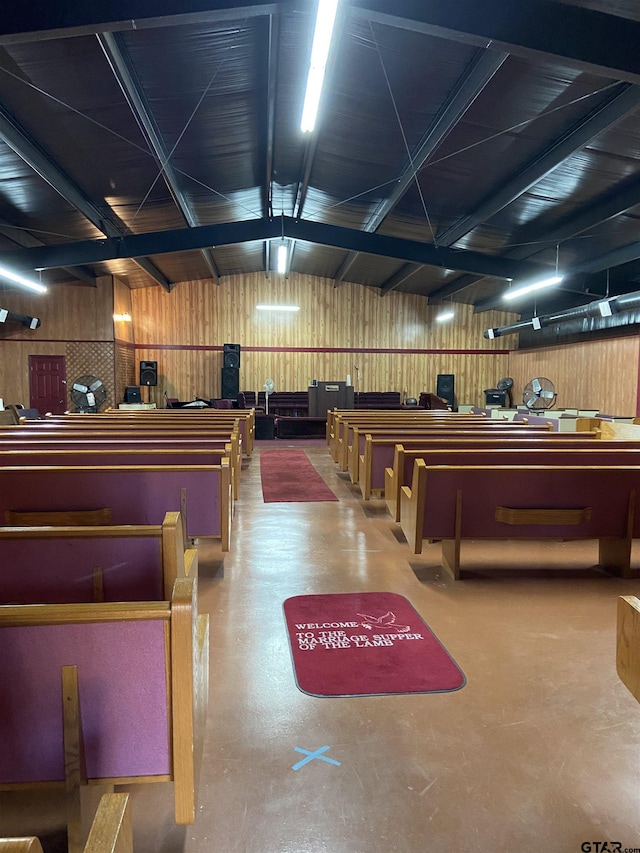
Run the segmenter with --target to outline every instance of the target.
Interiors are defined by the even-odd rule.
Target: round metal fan
[[[102,380],[93,375],[83,375],[75,380],[71,388],[71,398],[78,412],[89,413],[97,413],[101,405],[106,401],[107,395],[106,389]]]
[[[544,410],[552,408],[556,400],[556,392],[553,384],[548,378],[542,377],[537,377],[528,382],[523,391],[523,402],[526,407],[531,410]]]
[[[506,398],[505,402],[508,402],[508,406],[512,408],[513,402],[512,393],[512,389],[514,382],[511,377],[505,377],[498,382],[496,387],[498,391],[504,392]]]

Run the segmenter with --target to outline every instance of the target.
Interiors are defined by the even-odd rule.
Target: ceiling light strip
[[[257,310],[268,311],[283,311],[294,312],[300,310],[300,306],[292,305],[274,305],[260,304],[255,306]]]
[[[5,267],[0,266],[0,277],[8,280],[28,289],[41,293],[47,292],[47,288],[43,285],[29,280]]]
[[[310,133],[314,131],[322,91],[328,57],[333,33],[337,10],[338,0],[319,0],[306,90],[301,122],[301,132]]]
[[[563,275],[554,275],[554,276],[509,290],[503,294],[503,299],[508,300],[516,299],[529,293],[550,287],[560,283],[563,279]]]

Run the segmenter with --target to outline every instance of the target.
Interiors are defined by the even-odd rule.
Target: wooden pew
[[[204,453],[210,452],[228,456],[231,470],[233,498],[237,499],[239,495],[241,471],[241,447],[238,436],[225,436],[218,438],[178,438],[174,436],[167,438],[147,438],[143,435],[132,437],[97,437],[83,434],[38,437],[30,436],[7,437],[0,435],[0,464],[12,464],[6,461],[10,452],[79,451],[89,451],[95,458],[99,451],[115,451],[119,452],[132,451],[166,451],[158,457],[161,461],[168,462],[170,452],[189,451]],[[190,454],[185,453],[184,457],[175,457],[172,464],[195,464],[188,461]],[[216,460],[212,459],[210,464],[216,464]]]
[[[431,428],[438,426],[445,428],[469,425],[471,427],[484,423],[502,424],[508,422],[493,421],[473,415],[450,415],[443,418],[432,412],[426,410],[420,413],[384,413],[345,415],[340,415],[335,418],[334,425],[334,432],[331,445],[332,458],[339,464],[342,470],[347,470],[347,462],[348,448],[352,443],[352,428],[357,425],[361,430],[390,428],[409,429]]]
[[[14,603],[69,603],[73,602],[151,600],[169,599],[176,579],[185,576],[185,546],[180,513],[167,512],[162,525],[128,525],[41,527],[0,527],[0,605]]]
[[[640,702],[640,600],[635,596],[619,596],[617,604],[616,668],[618,676],[636,700]]]
[[[617,442],[605,448],[602,442],[576,440],[576,434],[550,433],[545,437],[526,439],[502,438],[498,441],[484,440],[468,441],[454,440],[447,449],[432,442],[409,446],[406,442],[395,446],[392,467],[384,470],[384,492],[387,508],[395,521],[400,521],[400,496],[402,487],[411,485],[415,459],[423,459],[427,465],[439,464],[444,457],[434,457],[432,452],[442,450],[463,451],[460,464],[476,464],[471,461],[473,451],[497,452],[502,449],[508,449],[509,453],[503,454],[501,464],[508,464],[509,457],[516,459],[516,451],[534,450],[539,449],[548,454],[550,464],[571,464],[571,456],[567,456],[565,462],[559,463],[550,460],[566,457],[560,455],[561,450],[574,455],[576,459],[594,465],[599,463],[595,460],[625,458],[633,459],[640,446],[637,442]],[[379,451],[376,466],[376,485],[379,481],[382,462],[390,455],[391,449],[387,447]],[[630,456],[619,456],[625,450]],[[529,454],[529,460],[535,459],[535,454]],[[614,456],[605,456],[610,452],[614,452]],[[455,464],[449,461],[445,464]]]
[[[28,444],[26,448],[18,443],[5,446],[0,441],[0,467],[42,465],[91,466],[126,465],[220,465],[222,459],[228,459],[231,471],[232,495],[235,501],[239,497],[240,474],[240,466],[234,457],[231,444],[207,448],[183,448],[178,445],[174,448],[150,448],[142,441],[135,447],[116,444],[107,449],[89,441],[61,444],[55,449],[44,448],[37,442]]]
[[[4,518],[7,511],[49,511],[86,510],[106,507],[111,509],[113,524],[161,524],[167,511],[185,512],[186,536],[192,539],[207,537],[220,538],[223,552],[229,549],[231,514],[231,479],[228,459],[222,459],[220,465],[198,466],[170,465],[82,467],[78,466],[19,466],[0,468],[0,519]]]
[[[179,824],[193,824],[196,811],[196,767],[201,746],[208,691],[209,619],[197,613],[197,553],[190,549],[189,577],[176,580],[171,601],[86,604],[5,606],[0,608],[0,635],[3,651],[0,660],[0,683],[13,687],[0,692],[0,714],[3,748],[0,752],[0,790],[69,784],[69,761],[65,762],[66,723],[63,730],[61,680],[63,666],[63,690],[67,691],[67,667],[75,667],[78,675],[78,705],[79,733],[85,749],[86,779],[89,784],[126,784],[158,781],[174,783],[175,821]]]
[[[387,427],[355,425],[351,428],[346,451],[346,464],[351,480],[355,485],[360,480],[360,463],[364,456],[366,436],[370,435],[377,438],[395,438],[401,442],[406,437],[428,436],[437,432],[443,435],[450,434],[475,435],[528,435],[549,434],[553,431],[545,426],[531,426],[527,424],[502,421],[484,421],[457,423],[450,425],[438,421],[418,428],[407,429],[397,426]]]
[[[133,840],[130,801],[130,795],[125,793],[108,793],[102,795],[86,842],[82,847],[82,853],[133,853]],[[36,836],[16,838],[0,838],[0,853],[43,853],[42,845]]]
[[[253,451],[255,436],[255,410],[186,410],[189,414],[188,418],[181,414],[182,410],[160,410],[139,411],[123,410],[109,410],[100,414],[70,413],[63,415],[47,415],[44,421],[69,426],[87,425],[98,428],[102,425],[114,423],[140,425],[148,424],[152,428],[157,428],[159,425],[178,429],[199,427],[218,431],[229,428],[236,430],[240,433],[245,454],[249,457]]]
[[[335,409],[327,411],[326,438],[329,446],[337,430],[336,423],[343,417],[356,416],[360,415],[367,416],[373,416],[377,415],[382,416],[389,414],[389,410],[361,409]],[[398,414],[422,414],[426,412],[427,414],[446,417],[451,416],[455,418],[461,416],[461,413],[454,413],[449,410],[422,410],[411,407],[411,409],[401,410]],[[484,413],[475,417],[487,417]]]
[[[414,554],[421,554],[423,539],[442,540],[442,565],[456,579],[460,578],[462,541],[476,539],[552,539],[597,539],[599,543],[599,562],[604,569],[625,577],[635,576],[630,569],[631,541],[640,536],[640,515],[635,508],[636,491],[640,484],[640,468],[605,466],[596,467],[566,466],[444,466],[428,467],[419,458],[415,463],[411,490],[403,486],[401,494],[401,527]]]
[[[354,483],[359,480],[359,456],[364,453],[365,441],[368,434],[377,437],[395,437],[398,441],[402,441],[404,437],[413,437],[435,435],[474,435],[527,434],[535,434],[548,431],[544,428],[532,427],[525,424],[514,425],[513,423],[496,421],[485,421],[485,422],[458,424],[451,426],[437,422],[426,426],[406,429],[402,427],[373,427],[369,426],[353,427],[350,431],[351,435],[349,439],[350,443],[342,446],[343,458],[340,463],[341,470],[348,470],[351,465],[351,476],[355,477]]]

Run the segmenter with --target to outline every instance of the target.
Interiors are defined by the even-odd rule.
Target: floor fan
[[[539,377],[531,380],[525,387],[523,393],[523,404],[530,410],[544,410],[552,408],[556,400],[556,392],[553,384],[547,377]]]
[[[275,385],[273,379],[266,379],[266,380],[263,386],[265,393],[265,413],[268,414],[269,412],[269,396],[273,393]]]

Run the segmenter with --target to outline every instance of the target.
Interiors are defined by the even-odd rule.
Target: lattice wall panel
[[[111,342],[69,342],[66,346],[67,374],[67,405],[70,410],[75,409],[68,393],[75,379],[86,374],[94,375],[102,380],[107,391],[107,399],[101,410],[116,405],[115,398],[114,378],[115,344]]]
[[[136,370],[135,351],[132,346],[117,344],[115,346],[115,387],[116,399],[118,402],[124,400],[125,390],[128,386],[133,386],[137,384],[136,379]]]

